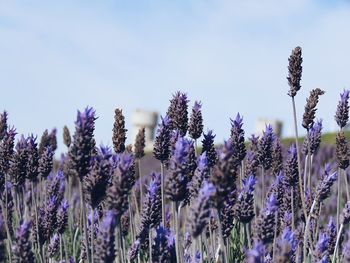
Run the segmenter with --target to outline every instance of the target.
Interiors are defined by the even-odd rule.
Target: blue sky
[[[285,122],[284,135],[292,135],[290,98],[286,94],[288,90],[286,79],[288,57],[293,47],[302,45],[304,57],[304,69],[301,92],[297,96],[299,121],[302,115],[305,99],[311,89],[317,87],[327,91],[321,99],[317,117],[323,118],[326,130],[334,129],[334,114],[339,94],[345,88],[349,88],[350,78],[350,6],[348,1],[257,0],[237,1],[222,0],[214,1],[116,1],[0,1],[0,110],[5,109],[9,112],[10,123],[16,126],[19,133],[30,133],[41,134],[45,128],[58,127],[61,140],[61,128],[66,124],[73,129],[77,109],[82,109],[88,104],[97,110],[96,134],[97,142],[110,144],[114,107],[123,107],[127,120],[127,126],[131,129],[130,117],[133,110],[140,108],[165,112],[172,93],[178,90],[187,92],[192,103],[196,100],[202,100],[206,128],[214,129],[218,143],[229,135],[229,118],[240,112],[244,117],[246,131],[248,135],[254,132],[257,117],[278,118]]]

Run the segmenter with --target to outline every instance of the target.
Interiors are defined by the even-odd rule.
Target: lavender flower
[[[62,201],[59,207],[57,212],[55,228],[56,230],[59,234],[63,234],[67,226],[68,222],[68,206],[69,208],[68,202],[64,200],[65,201]]]
[[[117,219],[127,210],[128,206],[128,196],[130,192],[133,185],[132,183],[134,179],[134,166],[133,168],[134,160],[131,154],[121,154],[118,166],[116,171],[112,177],[112,184],[107,190],[107,199],[106,201],[108,209],[112,210],[116,213]]]
[[[343,210],[341,215],[340,216],[340,223],[345,225],[348,224],[349,224],[350,220],[350,202],[348,201],[345,206]]]
[[[325,92],[322,90],[318,88],[311,90],[309,98],[306,100],[307,102],[305,106],[305,112],[304,110],[303,120],[302,124],[305,129],[309,130],[310,128],[314,123],[315,114],[317,109],[316,107],[319,100],[319,96],[323,95]]]
[[[190,187],[190,194],[193,199],[197,197],[199,191],[202,187],[202,185],[204,181],[209,179],[209,173],[208,160],[205,152],[199,156],[198,160],[198,164],[191,182]]]
[[[56,224],[56,215],[58,210],[59,204],[59,203],[56,196],[52,196],[47,202],[46,205],[40,208],[39,211],[39,220],[38,224],[40,243],[41,245],[45,243],[51,236],[54,233]]]
[[[245,177],[249,176],[250,175],[255,175],[257,174],[257,170],[259,165],[258,156],[255,151],[251,151],[250,149],[247,154],[245,164]]]
[[[92,208],[97,208],[101,201],[105,198],[107,186],[110,179],[112,169],[110,161],[112,154],[110,148],[101,146],[98,155],[94,156],[91,161],[91,168],[87,176],[84,177],[84,196],[86,200]]]
[[[63,174],[62,171],[59,170],[55,176],[52,174],[51,173],[47,179],[46,191],[46,195],[49,197],[56,197],[59,203],[60,202],[61,202],[63,197],[65,185],[65,179]]]
[[[115,119],[113,129],[113,136],[112,138],[114,149],[116,153],[120,153],[124,152],[125,148],[126,135],[127,129],[125,129],[125,119],[123,115],[122,110],[117,108],[116,110],[115,108]]]
[[[328,254],[331,255],[333,254],[335,248],[337,233],[337,229],[334,221],[332,217],[331,216],[329,222],[327,225],[326,233],[329,238],[328,246],[327,251],[328,249]]]
[[[246,154],[245,142],[244,135],[244,130],[242,129],[243,123],[243,117],[241,117],[239,113],[238,113],[235,119],[231,119],[231,138],[233,146],[236,149],[235,154],[236,161],[239,163],[243,160]]]
[[[206,152],[207,157],[208,161],[208,165],[210,168],[214,166],[216,163],[218,159],[218,158],[214,145],[214,139],[216,135],[214,135],[212,130],[210,130],[205,134],[203,134],[204,138],[202,141],[202,153]]]
[[[250,176],[243,180],[243,187],[238,197],[237,203],[236,206],[236,210],[237,216],[240,222],[244,223],[248,223],[252,220],[255,215],[254,210],[254,190],[256,182],[254,176],[250,175]]]
[[[17,192],[24,185],[25,179],[27,172],[27,162],[28,158],[27,145],[27,141],[22,135],[20,139],[17,143],[16,146],[16,150],[13,155],[12,157],[10,170],[9,172],[12,183],[16,190]]]
[[[5,183],[5,176],[9,171],[14,152],[14,138],[16,134],[15,130],[16,129],[12,128],[7,131],[6,131],[2,140],[0,140],[0,189]]]
[[[215,188],[212,184],[205,182],[199,193],[199,195],[195,202],[191,204],[190,211],[190,215],[191,233],[194,238],[197,238],[202,232],[208,222],[210,215],[210,209],[211,203],[210,205],[211,198],[215,193]]]
[[[115,254],[115,249],[114,242],[115,240],[114,235],[114,231],[116,224],[116,223],[113,212],[111,211],[107,211],[106,215],[101,224],[99,228],[99,232],[96,241],[95,261],[97,262],[101,262],[110,263],[114,262]]]
[[[56,132],[57,132],[55,128],[54,129],[53,128],[49,134],[47,128],[44,132],[41,137],[41,138],[38,151],[39,151],[39,155],[41,155],[46,147],[50,146],[52,151],[54,152],[57,148],[57,143]]]
[[[50,146],[49,146],[45,148],[43,152],[40,156],[38,163],[38,172],[40,177],[43,178],[47,178],[47,177],[50,173],[52,171],[53,165],[53,158],[54,152],[52,151]]]
[[[235,213],[234,206],[236,202],[236,196],[237,198],[236,190],[235,190],[228,194],[228,195],[223,204],[221,208],[218,212],[219,212],[219,217],[221,224],[221,229],[223,238],[226,239],[229,237],[234,226],[234,221]]]
[[[171,201],[178,202],[183,200],[186,198],[187,190],[187,183],[189,182],[188,173],[189,172],[188,167],[190,159],[189,158],[191,144],[187,139],[183,138],[179,138],[179,139],[176,143],[174,152],[170,160],[169,173],[166,179],[166,185],[165,192]]]
[[[167,160],[168,160],[170,153],[170,140],[171,136],[170,119],[166,115],[163,119],[161,116],[161,123],[159,124],[154,144],[154,148],[153,153],[155,158],[159,160],[163,163]]]
[[[130,262],[134,262],[135,261],[140,250],[140,240],[136,239],[138,240],[135,240],[133,244],[131,246],[128,251],[128,258]]]
[[[59,247],[60,238],[58,234],[54,234],[54,235],[50,240],[47,250],[49,258],[53,258],[57,252]]]
[[[343,131],[337,133],[336,142],[336,154],[338,166],[340,169],[344,169],[344,170],[348,167],[350,162],[349,159],[349,148],[347,140]]]
[[[275,258],[276,262],[289,262],[293,263],[297,261],[295,259],[296,255],[295,255],[297,248],[297,240],[295,236],[291,230],[287,228],[288,229],[284,229],[284,230],[281,237],[277,240],[277,246]]]
[[[322,121],[323,120],[319,120],[311,126],[311,127],[308,131],[304,141],[303,149],[303,153],[306,155],[307,154],[314,155],[317,151],[320,145],[321,141]]]
[[[140,129],[139,130],[136,137],[134,149],[135,153],[135,157],[136,159],[140,159],[145,155],[144,151],[145,145],[145,129],[144,127]]]
[[[153,173],[150,175],[152,179],[148,187],[146,197],[143,205],[143,209],[141,217],[141,224],[142,224],[144,228],[153,228],[157,227],[160,223],[161,219],[161,208],[162,210],[161,203],[161,178],[160,174],[156,173]]]
[[[13,256],[13,262],[18,263],[34,263],[35,259],[34,254],[32,250],[32,245],[30,241],[30,238],[31,222],[26,221],[28,222],[24,222],[17,228],[13,246],[12,248]]]
[[[189,125],[189,129],[188,129],[190,137],[195,140],[197,140],[201,135],[203,131],[203,119],[201,109],[202,104],[199,102],[195,101],[194,105],[192,109],[192,113],[190,117]]]
[[[170,101],[170,105],[167,112],[167,116],[169,116],[170,120],[171,129],[177,129],[179,130],[182,137],[186,135],[188,126],[188,102],[187,95],[178,91],[174,94],[172,99]]]
[[[341,129],[346,126],[347,123],[349,118],[349,107],[348,103],[350,90],[344,90],[343,93],[340,94],[341,99],[339,102],[335,116],[335,119],[338,125]]]
[[[8,128],[7,121],[8,115],[6,111],[5,111],[1,114],[0,115],[0,142],[5,136],[6,132]]]
[[[322,180],[318,185],[316,189],[316,201],[317,199],[320,203],[321,202],[327,198],[330,195],[331,187],[333,184],[337,179],[337,174],[336,172],[332,173],[329,173],[329,169],[328,166],[326,166],[325,173]]]
[[[283,161],[282,148],[281,143],[279,138],[276,138],[273,143],[272,150],[272,161],[271,166],[272,174],[277,174],[281,171],[283,170]]]
[[[27,140],[27,152],[28,156],[27,163],[27,172],[26,177],[31,181],[35,181],[37,180],[38,172],[39,159],[39,155],[37,147],[36,139],[32,134]]]
[[[75,125],[75,132],[73,136],[73,143],[69,150],[70,165],[75,175],[80,177],[80,179],[87,175],[89,171],[91,157],[95,147],[94,133],[95,111],[91,108],[87,108],[82,112],[78,111],[77,118]]]
[[[272,157],[272,147],[275,136],[273,132],[272,127],[273,126],[267,124],[266,129],[263,133],[263,135],[259,141],[258,148],[258,156],[259,164],[266,170],[267,170],[271,167]]]
[[[288,186],[290,187],[294,187],[297,185],[299,178],[298,165],[297,156],[297,152],[294,144],[292,144],[289,149],[288,151],[288,155],[285,166],[285,180]]]
[[[327,258],[329,257],[328,252],[329,238],[327,234],[326,233],[322,233],[321,235],[320,233],[319,239],[314,250],[313,255],[313,262],[320,262],[323,258]]]
[[[64,126],[63,131],[63,141],[65,145],[69,148],[71,144],[71,137],[70,132],[67,126]]]
[[[300,89],[301,87],[300,83],[302,75],[302,65],[301,65],[303,60],[302,57],[302,50],[299,46],[294,49],[293,50],[291,55],[288,60],[289,61],[288,72],[288,78],[287,76],[288,83],[290,87],[288,94],[291,97],[295,97],[297,93]]]
[[[177,262],[175,257],[174,259],[174,238],[170,231],[161,226],[157,228],[157,234],[155,239],[154,242],[152,250],[152,258],[154,263],[173,263]]]
[[[266,203],[266,206],[260,215],[258,221],[258,236],[261,241],[265,244],[270,243],[273,241],[275,229],[275,214],[278,208],[277,202],[278,202],[274,194],[271,194]]]
[[[264,263],[265,253],[265,248],[263,244],[259,242],[257,243],[255,243],[252,249],[247,251],[246,254],[246,256],[245,263]]]
[[[218,154],[219,158],[217,164],[213,168],[211,175],[211,181],[214,185],[216,189],[216,193],[215,198],[216,207],[220,210],[222,206],[224,201],[229,193],[233,193],[236,189],[237,169],[237,164],[233,158],[235,150],[233,147],[232,143],[229,139],[229,141],[225,142],[223,146],[219,149]]]

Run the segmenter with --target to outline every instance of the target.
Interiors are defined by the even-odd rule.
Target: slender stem
[[[59,235],[60,243],[60,260],[62,263],[63,259],[63,250],[62,237],[63,236]]]
[[[222,227],[221,222],[219,218],[219,211],[217,211],[218,228],[219,233],[220,245],[219,247],[222,247],[223,254],[223,258],[222,263],[226,263],[228,262],[227,259],[227,253],[225,244],[224,239],[222,233]]]
[[[344,225],[342,224],[341,223],[338,233],[336,243],[334,250],[332,261],[332,263],[335,263],[336,261],[337,254],[337,250],[339,245],[340,239]]]
[[[86,249],[87,259],[88,263],[92,262],[91,261],[89,248],[87,224],[85,207],[83,193],[83,189],[82,182],[81,180],[79,184],[80,196],[80,206],[82,218],[82,222],[84,235],[84,241]]]
[[[264,205],[265,189],[265,170],[262,166],[261,168],[262,178],[262,187],[261,202],[261,209]]]
[[[38,219],[37,204],[36,199],[34,191],[34,185],[33,181],[31,181],[31,185],[32,199],[34,203],[35,222],[36,231],[37,241],[37,246],[39,250],[39,255],[43,255],[41,254],[45,252],[42,251],[42,247],[40,242],[39,229],[39,223]],[[45,260],[45,258],[42,258],[41,261]]]
[[[273,263],[275,259],[276,245],[277,237],[278,221],[278,212],[276,212],[275,215],[275,225],[274,234],[273,245],[272,252],[273,256],[272,261]]]
[[[197,147],[197,139],[195,139],[194,142],[195,156],[197,157],[198,156]]]
[[[307,173],[307,167],[309,158],[309,154],[307,154],[305,158],[304,169],[304,177],[303,175],[304,183],[304,189],[306,189],[307,184],[308,180]]]
[[[4,211],[5,211],[5,217],[4,219],[5,223],[4,223],[7,236],[8,246],[9,249],[8,250],[10,262],[12,261],[12,257],[11,253],[12,249],[12,241],[11,236],[8,225],[7,212],[7,208],[4,208],[3,202],[0,203],[1,205],[1,210]]]
[[[177,208],[178,206],[177,202],[173,202],[173,213],[174,219],[175,237],[175,242],[176,254],[177,262],[181,262],[180,253],[180,245],[179,240],[180,236],[179,231],[178,216],[178,212]]]
[[[91,224],[91,245],[90,243],[91,247],[91,262],[94,263],[94,222],[95,224],[94,219],[94,210],[95,209],[91,208],[92,217]]]
[[[140,207],[142,207],[143,201],[143,183],[141,171],[141,161],[139,158],[137,162],[138,166],[138,170],[140,185]]]
[[[76,261],[77,259],[77,255],[76,251],[77,252],[76,248],[76,244],[80,228],[78,227],[77,226],[73,239],[73,255]]]
[[[310,209],[310,212],[308,217],[307,218],[304,234],[304,240],[303,244],[304,244],[303,254],[303,258],[304,262],[306,262],[307,252],[307,244],[309,232],[309,227],[312,214],[315,207],[318,201],[314,200]]]
[[[339,216],[340,212],[340,205],[341,189],[341,170],[342,169],[338,168],[338,174],[339,174],[337,182],[337,210],[336,214],[337,222],[336,227],[337,225],[337,229],[339,229],[339,224],[340,226],[339,220],[340,220]]]
[[[294,203],[294,186],[291,186],[291,203],[292,219],[292,228],[294,231],[295,227],[295,218]]]
[[[149,261],[150,263],[154,262],[152,260],[152,232],[150,228],[149,233]]]
[[[350,201],[350,193],[348,180],[346,171],[344,169],[343,171],[344,176],[345,180],[346,188],[347,201]]]
[[[165,164],[161,163],[161,188],[162,204],[162,222],[164,228],[165,226],[165,197],[164,193],[165,181],[164,165]]]
[[[296,111],[295,100],[293,96],[292,98],[293,111],[294,123],[295,135],[295,139],[297,154],[298,167],[299,181],[299,188],[302,205],[302,207],[305,219],[307,216],[307,214],[305,206],[304,195],[303,185],[301,175],[301,169],[300,164],[301,166],[300,155],[298,139],[298,133],[297,122]]]
[[[203,244],[202,246],[203,242],[202,235],[199,236],[199,241],[200,255],[200,263],[204,262],[203,261],[203,253],[204,255],[203,250]],[[198,238],[197,241],[198,243]]]
[[[308,184],[309,184],[308,186],[311,191],[311,175],[313,160],[313,155],[311,155],[311,157],[309,159],[309,163],[308,178]]]

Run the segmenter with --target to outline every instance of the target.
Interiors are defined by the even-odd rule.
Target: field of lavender
[[[8,124],[8,116],[5,111],[0,117],[0,262],[44,263],[49,262],[109,262],[124,263],[128,262],[185,263],[219,262],[223,263],[240,262],[254,263],[267,262],[350,262],[350,196],[348,168],[350,159],[349,145],[344,132],[349,118],[349,90],[341,92],[338,105],[334,104],[335,120],[339,128],[334,145],[326,145],[321,143],[322,121],[316,119],[317,104],[324,91],[317,89],[312,90],[307,100],[302,118],[297,118],[295,103],[302,75],[302,50],[296,46],[289,58],[287,81],[290,89],[285,91],[291,97],[291,108],[294,114],[295,143],[284,145],[268,124],[262,135],[246,138],[243,126],[243,119],[240,114],[231,120],[230,138],[218,145],[214,145],[215,135],[212,130],[204,129],[200,101],[195,101],[190,112],[187,94],[180,92],[175,93],[170,101],[170,106],[158,125],[153,152],[145,154],[145,128],[140,130],[133,145],[126,145],[125,120],[121,109],[116,109],[113,130],[113,147],[103,146],[97,147],[94,138],[94,123],[97,117],[93,107],[78,111],[73,137],[65,126],[63,139],[68,151],[59,157],[55,153],[57,146],[56,130],[45,131],[39,141],[36,136],[17,136],[15,128]],[[299,145],[297,124],[299,119],[306,131],[304,142]],[[155,159],[157,167],[153,173],[144,172],[151,154]]]

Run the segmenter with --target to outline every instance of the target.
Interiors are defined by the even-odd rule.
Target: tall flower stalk
[[[307,215],[305,206],[304,195],[303,183],[301,176],[301,161],[299,147],[298,125],[297,118],[295,102],[295,97],[300,89],[302,85],[300,83],[302,75],[302,64],[303,60],[302,55],[302,50],[299,46],[292,50],[292,53],[289,58],[288,74],[287,78],[288,82],[290,88],[288,94],[292,99],[293,115],[294,121],[295,141],[297,153],[298,168],[299,176],[299,188],[302,205],[303,212],[306,219]]]

